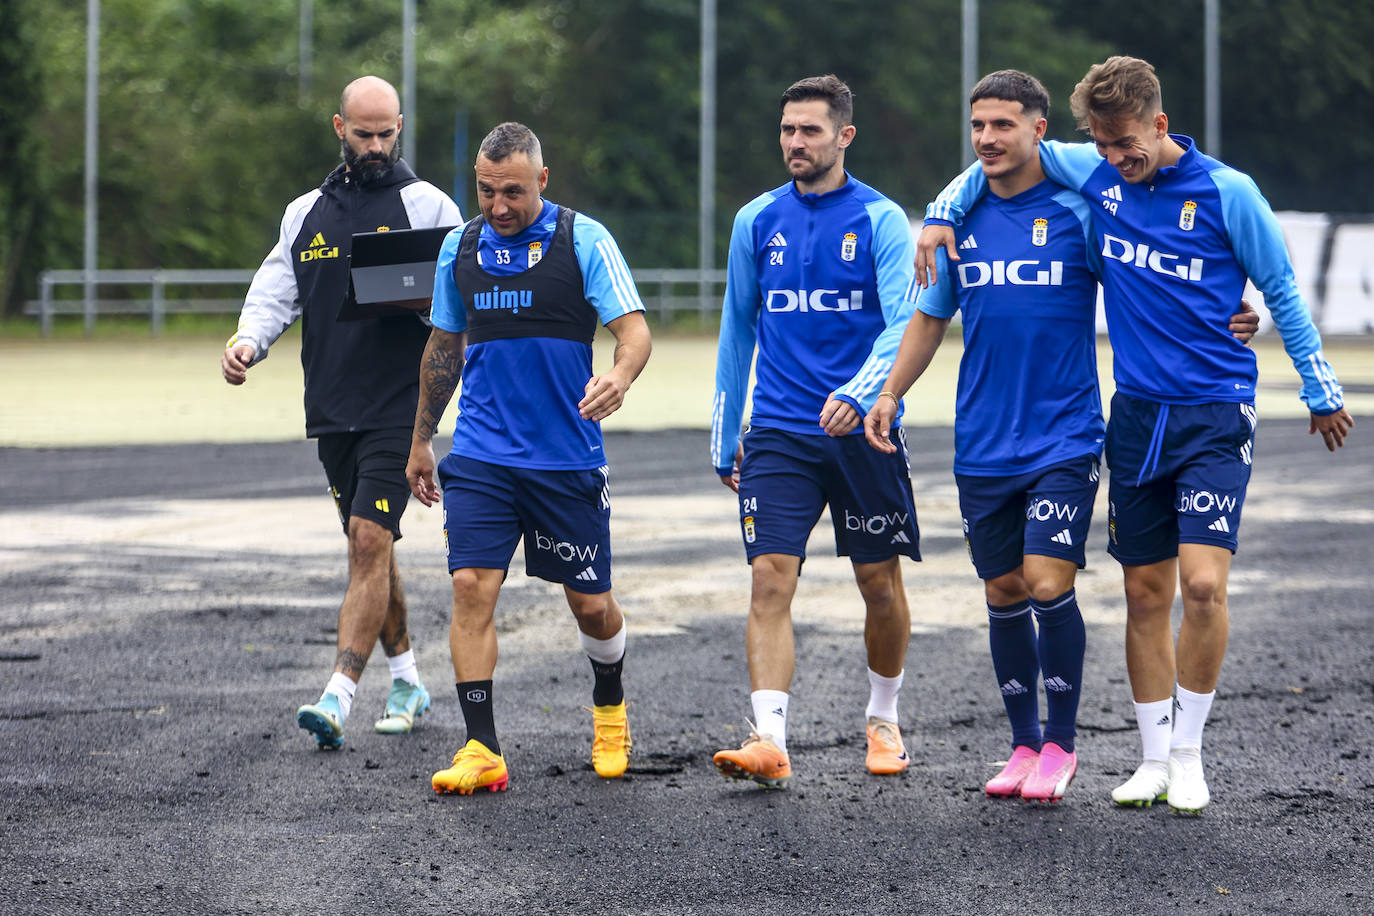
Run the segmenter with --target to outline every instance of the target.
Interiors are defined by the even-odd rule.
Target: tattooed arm
[[[420,363],[420,391],[410,456],[406,470],[406,477],[415,496],[426,506],[433,506],[442,497],[435,476],[436,464],[432,441],[443,414],[461,378],[464,361],[464,334],[448,332],[436,327],[432,331]]]

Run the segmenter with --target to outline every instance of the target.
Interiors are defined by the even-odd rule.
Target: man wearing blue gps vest
[[[1095,246],[1103,258],[1103,290],[1113,348],[1115,387],[1106,446],[1109,469],[1109,552],[1122,564],[1127,604],[1126,656],[1145,759],[1130,779],[1111,793],[1120,805],[1148,805],[1164,797],[1175,812],[1198,813],[1211,801],[1201,758],[1202,734],[1224,657],[1228,631],[1227,580],[1250,471],[1255,423],[1256,356],[1221,330],[1248,277],[1260,290],[1302,382],[1301,395],[1311,413],[1309,432],[1321,434],[1329,450],[1339,447],[1353,424],[1334,375],[1322,354],[1320,336],[1299,293],[1277,221],[1251,179],[1198,151],[1191,137],[1169,134],[1154,67],[1136,58],[1114,57],[1091,68],[1070,98],[1074,114],[1093,139],[1091,145],[1040,144],[1041,161],[1047,176],[1077,190],[1094,210]],[[937,247],[944,245],[951,260],[959,260],[951,230],[986,187],[981,168],[970,168],[947,187],[926,214],[945,228],[926,227],[916,269],[923,282]],[[1182,592],[1184,615],[1175,648],[1169,614],[1177,586]]]
[[[835,529],[837,554],[850,556],[866,610],[865,633],[870,691],[866,717],[868,771],[881,774],[900,773],[910,762],[898,728],[897,702],[911,625],[897,557],[919,558],[917,526],[904,444],[893,455],[880,455],[865,445],[860,425],[887,374],[912,305],[902,300],[911,278],[912,241],[908,220],[899,206],[845,172],[843,155],[855,136],[851,90],[833,75],[800,80],[783,92],[779,141],[791,180],[742,207],[734,219],[721,326],[711,436],[712,464],[724,484],[738,493],[741,531],[753,574],[746,638],[755,729],[741,748],[718,751],[713,761],[724,776],[785,788],[793,773],[786,749],[786,728],[794,655],[791,607],[809,534],[828,503]],[[754,349],[758,352],[751,422],[741,444],[740,428]]]
[[[594,673],[592,766],[605,779],[624,775],[631,741],[621,677],[626,644],[624,618],[611,592],[608,476],[599,421],[616,411],[650,355],[650,334],[633,280],[613,237],[596,221],[540,197],[549,180],[538,138],[526,126],[510,122],[495,127],[479,147],[475,170],[480,216],[448,235],[437,262],[431,336],[420,365],[421,390],[407,474],[413,493],[427,506],[442,500],[454,604],[449,643],[468,740],[448,768],[433,774],[435,792],[501,791],[508,785],[508,770],[497,739],[492,708],[492,680],[497,654],[494,608],[515,547],[523,536],[527,573],[562,584]],[[442,492],[435,480],[434,431],[461,377],[462,389],[452,451],[437,467]],[[591,343],[599,320],[617,339],[612,368],[593,375]]]

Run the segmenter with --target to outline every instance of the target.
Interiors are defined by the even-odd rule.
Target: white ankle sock
[[[357,682],[343,674],[339,672],[334,672],[326,685],[325,692],[333,693],[338,697],[341,714],[344,720],[348,717],[357,686]]]
[[[413,685],[420,685],[420,679],[413,649],[409,649],[405,652],[393,657],[388,657],[388,662],[393,680],[398,679],[404,680]]]
[[[1201,750],[1203,730],[1215,695],[1215,691],[1204,694],[1195,693],[1177,685],[1176,692],[1175,722],[1170,748],[1188,747]]]
[[[751,701],[755,718],[755,727],[758,734],[770,740],[786,754],[786,726],[789,695],[786,691],[768,690],[756,690],[751,693]]]
[[[1143,759],[1149,761],[1167,762],[1173,722],[1173,703],[1172,698],[1144,703],[1135,702],[1134,706],[1139,731],[1142,743]]]
[[[898,695],[903,682],[904,670],[894,677],[886,677],[877,673],[870,668],[867,672],[870,685],[870,695],[866,711],[866,717],[875,717],[894,723],[898,722]]]

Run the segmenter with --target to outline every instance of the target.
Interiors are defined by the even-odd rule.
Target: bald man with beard
[[[463,221],[456,203],[436,187],[418,178],[399,154],[403,119],[395,87],[377,76],[363,76],[346,86],[332,122],[343,160],[318,187],[290,202],[281,221],[279,240],[253,278],[236,330],[221,356],[222,375],[230,385],[244,385],[250,369],[267,357],[271,345],[298,319],[302,322],[301,356],[305,383],[306,437],[317,439],[318,453],[348,541],[349,584],[339,611],[337,650],[333,670],[319,701],[299,707],[296,721],[325,750],[340,749],[358,681],[379,638],[391,668],[391,690],[375,730],[388,734],[408,733],[431,701],[418,673],[408,631],[406,601],[393,550],[409,495],[405,471],[419,390],[418,365],[429,334],[428,321],[418,312],[342,321],[338,317],[349,291],[348,261],[354,233],[457,225]]]

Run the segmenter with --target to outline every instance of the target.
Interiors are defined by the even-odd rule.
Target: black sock
[[[593,703],[597,706],[614,706],[620,704],[624,698],[621,676],[624,662],[624,654],[618,661],[608,664],[589,659],[594,673]]]
[[[457,683],[456,686],[469,740],[476,739],[495,754],[501,754],[495,731],[492,701],[492,679]]]

